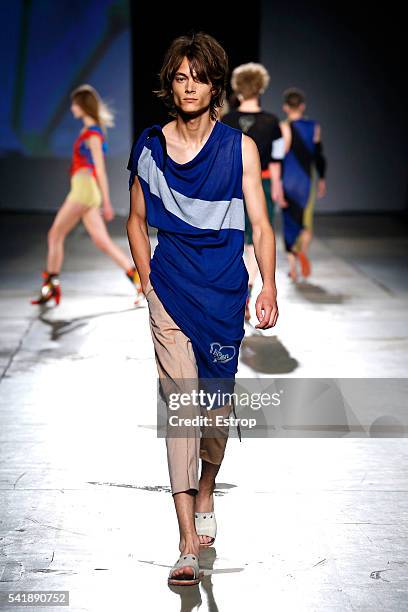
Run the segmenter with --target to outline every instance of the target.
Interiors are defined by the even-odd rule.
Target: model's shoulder
[[[279,123],[279,119],[277,115],[271,112],[267,111],[263,111],[264,117],[271,123],[276,124],[274,123]]]
[[[307,118],[304,117],[299,120],[299,121],[305,125],[311,125],[309,126],[316,125],[317,121],[311,118],[307,117]]]
[[[146,147],[150,148],[148,144],[151,138],[154,134],[153,128],[161,126],[152,125],[145,127],[142,131],[137,134],[135,139],[132,144],[130,156],[127,168],[130,170],[136,168],[139,158]]]
[[[104,132],[100,126],[96,124],[87,127],[83,133],[82,131],[82,135],[86,138],[92,136],[100,136],[104,140],[105,136]]]
[[[218,121],[219,125],[223,127],[220,129],[222,129],[226,135],[228,135],[235,136],[239,134],[241,137],[242,133],[242,130],[241,130],[221,121]]]
[[[177,122],[174,118],[174,120],[167,121],[161,125],[155,124],[152,128],[154,131],[157,127],[158,128],[165,134],[170,136],[177,124]]]
[[[153,124],[142,129],[142,131],[137,134],[135,139],[133,143],[133,149],[142,147],[148,143],[154,136],[162,134],[161,130],[161,126],[158,124]]]
[[[236,118],[238,114],[236,110],[230,110],[222,116],[221,121],[224,122],[224,120],[230,121],[231,120]]]
[[[143,134],[145,134],[146,138],[151,138],[151,137],[156,135],[163,134],[163,129],[167,124],[163,125],[157,124],[153,124],[149,126],[144,129]]]
[[[255,151],[258,152],[258,147],[254,138],[248,135],[241,132],[240,131],[242,138],[242,146],[246,151],[251,153],[251,151],[255,153]]]

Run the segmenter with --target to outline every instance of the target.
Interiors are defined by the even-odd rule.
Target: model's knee
[[[65,235],[58,227],[59,226],[52,226],[49,230],[47,236],[48,244],[49,246],[53,246],[64,241]]]
[[[109,246],[109,242],[106,238],[105,236],[96,234],[92,236],[92,239],[97,248],[105,252],[108,250]]]
[[[226,445],[227,439],[225,439],[224,444],[216,443],[218,444],[211,444],[205,443],[201,446],[199,455],[201,460],[218,467],[222,464],[224,457],[226,449]]]
[[[206,430],[200,440],[200,458],[205,461],[214,465],[221,465],[223,460],[229,435],[229,427],[219,428],[213,428],[213,431]]]

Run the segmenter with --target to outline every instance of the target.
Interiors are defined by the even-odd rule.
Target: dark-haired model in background
[[[288,118],[280,124],[285,143],[285,154],[282,170],[282,180],[284,192],[284,201],[280,203],[283,215],[284,245],[288,256],[290,269],[289,275],[295,282],[297,278],[296,260],[300,261],[302,276],[307,277],[311,272],[311,266],[308,256],[308,249],[312,240],[313,214],[316,197],[323,198],[326,192],[325,174],[326,170],[326,161],[323,155],[320,126],[316,121],[304,118],[306,102],[304,93],[300,90],[292,88],[285,91],[283,97],[283,109]]]
[[[105,154],[107,149],[106,136],[106,127],[113,127],[113,113],[91,85],[83,84],[71,92],[71,111],[75,119],[82,120],[83,126],[74,143],[72,161],[70,169],[71,189],[56,216],[48,233],[48,248],[46,268],[43,272],[43,282],[39,298],[31,300],[32,304],[44,304],[53,299],[56,305],[60,303],[61,293],[59,276],[63,263],[65,238],[81,220],[96,246],[112,258],[124,271],[129,279],[136,288],[138,302],[141,291],[140,279],[137,270],[127,255],[114,243],[109,234],[104,219],[109,222],[114,216],[114,211],[110,200],[108,180],[105,165]],[[100,213],[102,208],[103,218]]]
[[[244,231],[244,197],[254,232],[254,245],[264,284],[255,304],[259,329],[267,329],[275,325],[278,317],[275,278],[275,236],[267,216],[257,146],[251,138],[216,120],[225,94],[228,59],[224,50],[215,39],[203,32],[175,39],[166,54],[160,74],[161,90],[157,93],[167,104],[174,119],[163,127],[156,125],[145,129],[133,146],[129,160],[131,199],[127,228],[131,249],[149,306],[150,324],[161,388],[183,387],[196,380],[217,381],[226,379],[233,384],[238,364],[239,349],[244,333],[244,313],[247,294],[248,274],[243,261]],[[200,546],[209,546],[215,541],[216,529],[213,495],[216,477],[223,459],[229,428],[217,427],[213,418],[212,435],[200,436],[200,428],[183,437],[166,435],[168,465],[172,491],[180,532],[179,548],[181,555],[169,574],[169,584],[197,584],[200,579],[198,557]],[[217,416],[228,417],[234,406],[222,403],[205,410],[207,419]],[[158,229],[158,242],[152,259],[146,222]],[[202,461],[201,478],[198,474],[200,457]]]
[[[262,64],[251,62],[238,66],[232,71],[231,86],[239,102],[238,108],[227,113],[222,116],[222,121],[228,125],[242,131],[255,141],[260,155],[262,183],[265,195],[270,223],[274,227],[274,201],[282,200],[281,167],[281,161],[284,155],[284,143],[279,125],[279,120],[277,116],[262,109],[260,103],[260,97],[268,86],[270,79],[269,73]],[[245,258],[249,275],[248,292],[245,314],[245,320],[250,321],[250,314],[249,303],[254,282],[258,273],[258,266],[254,252],[253,239],[253,229],[245,207]]]

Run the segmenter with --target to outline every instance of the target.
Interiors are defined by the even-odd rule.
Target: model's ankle
[[[197,497],[201,498],[205,498],[205,497],[209,498],[213,495],[214,489],[214,487],[202,486],[200,485],[199,491],[198,492]]]
[[[179,548],[181,554],[187,554],[189,553],[198,554],[199,550],[200,543],[198,535],[193,536],[195,537],[187,538],[181,538]]]

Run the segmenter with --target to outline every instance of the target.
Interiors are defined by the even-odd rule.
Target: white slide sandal
[[[195,521],[196,531],[198,535],[211,537],[212,541],[208,543],[200,543],[200,547],[211,547],[214,543],[217,531],[217,526],[216,519],[214,511],[210,511],[208,512],[195,512]]]
[[[185,555],[181,555],[170,571],[168,579],[168,584],[173,585],[195,585],[199,583],[203,573],[199,571],[199,564],[197,556],[192,554],[187,554]],[[175,569],[183,568],[184,567],[188,567],[193,569],[194,575],[192,576],[184,573],[184,578],[182,574],[177,575],[179,576],[171,577]]]

